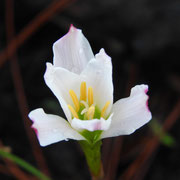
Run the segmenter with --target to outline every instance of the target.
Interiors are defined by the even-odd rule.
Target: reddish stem
[[[120,176],[119,180],[129,180],[133,179],[134,176],[140,171],[142,171],[142,169],[145,164],[149,159],[158,147],[160,143],[157,137],[153,137],[145,144],[144,148],[140,154],[134,161],[134,162],[130,164],[130,165],[127,169],[122,176]],[[175,106],[164,122],[163,127],[166,131],[170,129],[174,124],[179,117],[180,115],[180,99],[179,99]]]
[[[41,150],[37,141],[37,139],[32,130],[30,127],[31,127],[31,123],[29,119],[28,120],[28,115],[29,111],[25,94],[22,80],[16,53],[11,57],[12,61],[10,61],[11,72],[12,74],[14,85],[17,98],[19,107],[24,124],[29,140],[31,144],[33,153],[39,167],[41,171],[42,171],[49,176],[49,171],[42,153],[42,150]],[[14,8],[13,0],[7,0],[6,3],[6,25],[7,37],[7,41],[10,42],[14,35],[14,19],[13,6]],[[9,54],[9,51],[6,52]]]
[[[19,47],[34,33],[55,14],[58,10],[60,11],[72,2],[75,0],[55,0],[46,8],[35,17],[21,32],[10,41],[6,49],[0,52],[0,68],[4,64],[7,59],[11,58]]]

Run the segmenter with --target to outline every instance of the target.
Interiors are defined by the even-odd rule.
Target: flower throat
[[[74,106],[68,105],[69,110],[70,110],[73,117],[74,118],[85,120],[98,119],[102,118],[101,117],[105,119],[105,113],[108,107],[109,107],[110,101],[107,101],[101,111],[95,104],[94,101],[93,93],[93,89],[92,87],[88,87],[88,93],[87,91],[86,82],[82,82],[80,86],[80,99],[78,99],[76,94],[73,90],[69,90],[69,93],[73,102]]]

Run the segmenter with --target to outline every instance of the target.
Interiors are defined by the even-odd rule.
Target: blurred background
[[[180,110],[180,68],[179,64],[180,54],[180,0],[174,0],[102,0],[39,0],[35,1],[27,0],[0,0],[0,7],[0,120],[0,147],[5,148],[30,163],[55,180],[82,180],[90,178],[84,156],[77,142],[71,140],[67,142],[61,142],[43,148],[39,146],[36,136],[30,127],[31,123],[26,114],[31,110],[41,107],[48,113],[52,113],[64,116],[56,98],[45,84],[43,78],[46,62],[52,62],[52,44],[68,31],[70,24],[81,29],[89,41],[95,54],[102,48],[106,49],[107,54],[112,57],[114,90],[114,101],[129,95],[130,90],[135,84],[149,84],[149,107],[153,115],[152,121],[131,135],[103,140],[102,156],[106,180],[175,180],[180,179],[180,149],[179,145],[180,135],[180,124],[179,120]],[[37,179],[15,164],[0,158],[0,180],[23,179]]]

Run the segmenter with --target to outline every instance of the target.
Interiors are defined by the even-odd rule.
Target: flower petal
[[[96,59],[92,59],[87,65],[87,66],[81,74],[81,77],[83,77],[88,80],[87,81],[88,86],[92,86],[94,93],[94,99],[97,101],[95,102],[99,107],[101,109],[102,109],[108,100],[111,103],[106,111],[108,115],[110,111],[112,106],[113,100],[113,92],[112,73],[112,66],[111,59],[105,52],[102,48],[98,54],[96,54]]]
[[[67,69],[72,72],[74,72],[78,74],[80,74],[85,67],[89,60],[90,60],[95,57],[94,56],[91,48],[89,43],[85,37],[80,29],[76,29],[72,24],[68,33],[53,44],[54,60],[54,65],[58,67],[61,67]]]
[[[67,70],[60,67],[54,67],[52,64],[48,63],[47,64],[47,68],[44,77],[45,81],[48,86],[52,91],[55,95],[59,101],[64,112],[69,122],[70,121],[71,123],[71,113],[68,108],[67,104],[72,104],[72,102],[71,98],[69,94],[69,90],[73,88],[74,91],[78,91],[80,86],[80,79],[79,75],[73,73]]]
[[[107,130],[110,126],[112,117],[112,113],[111,116],[106,120],[102,118],[100,119],[86,120],[82,120],[74,118],[72,121],[71,125],[73,128],[78,130],[79,131],[86,130],[90,131],[101,130]]]
[[[148,122],[152,117],[151,113],[149,110],[147,105],[148,97],[146,94],[148,90],[148,86],[146,85],[137,85],[131,89],[131,92],[130,97],[122,99],[116,102],[113,106],[113,110],[114,116],[113,114],[112,122],[110,128],[106,131],[103,132],[102,137],[103,138],[130,134],[134,132],[134,131],[142,126]]]
[[[78,132],[73,129],[67,121],[60,117],[55,115],[47,114],[43,111],[44,110],[40,108],[35,110],[34,110],[29,113],[29,117],[33,122],[32,128],[34,128],[36,132],[41,146],[45,146],[50,144],[55,143],[60,141],[69,139],[82,140],[84,139]]]

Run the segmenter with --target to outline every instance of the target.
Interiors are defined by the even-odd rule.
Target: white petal
[[[78,132],[73,129],[67,121],[60,117],[55,115],[47,114],[41,109],[39,109],[41,108],[34,110],[29,113],[29,118],[33,121],[33,125],[32,126],[35,130],[36,132],[41,146],[45,146],[50,144],[55,143],[60,141],[69,139],[82,140],[84,139]]]
[[[90,131],[101,130],[106,130],[110,127],[112,116],[112,115],[106,120],[102,119],[104,118],[99,119],[87,120],[82,120],[74,118],[72,121],[71,125],[73,128],[78,130],[79,131],[86,130]]]
[[[72,104],[72,102],[71,98],[69,94],[69,90],[73,89],[76,92],[78,92],[80,87],[80,78],[78,75],[71,72],[67,70],[60,67],[54,67],[52,64],[48,63],[47,64],[47,68],[44,77],[45,81],[48,86],[52,91],[58,99],[65,114],[69,122],[70,121],[71,123],[71,113],[68,108],[67,105],[68,104]]]
[[[102,109],[108,100],[109,101],[112,103],[109,106],[109,107],[106,112],[109,113],[111,109],[113,101],[113,92],[112,73],[112,67],[111,58],[105,53],[104,49],[101,49],[99,53],[96,55],[96,59],[92,59],[87,65],[87,66],[81,74],[81,76],[88,80],[87,81],[88,86],[92,86],[93,87],[95,103],[99,106],[100,109]]]
[[[131,92],[130,97],[118,100],[113,106],[113,110],[112,111],[114,115],[113,114],[112,122],[110,127],[107,131],[103,131],[102,138],[109,137],[117,136],[121,135],[125,135],[133,133],[134,131],[142,126],[148,122],[152,117],[151,113],[148,108],[147,101],[148,101],[148,97],[146,94],[148,90],[148,86],[146,85],[137,85],[131,89]]]
[[[69,32],[64,36],[54,43],[53,47],[54,57],[54,65],[58,67],[58,66],[69,70],[69,71],[74,72],[78,74],[80,74],[90,59],[94,58],[94,56],[91,48],[89,43],[82,33],[83,32],[79,29],[77,29],[71,25]]]

